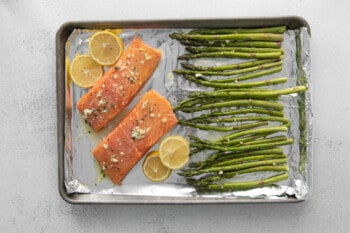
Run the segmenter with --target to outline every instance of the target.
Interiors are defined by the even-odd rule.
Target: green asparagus
[[[261,122],[242,124],[238,125],[224,126],[219,126],[207,125],[199,124],[187,121],[181,120],[179,120],[179,124],[184,126],[188,126],[203,130],[209,130],[223,132],[227,132],[239,130],[255,128],[256,127],[263,126],[269,124],[266,122]]]
[[[179,60],[187,60],[199,58],[210,57],[217,57],[236,58],[256,59],[280,58],[282,54],[281,52],[258,53],[256,53],[228,51],[223,51],[219,52],[209,52],[205,53],[189,54],[184,54],[178,57]]]
[[[287,172],[288,170],[288,166],[284,165],[276,165],[274,166],[262,166],[244,169],[236,171],[231,172],[227,172],[220,174],[211,174],[206,176],[199,179],[189,178],[186,179],[186,182],[198,188],[204,188],[210,184],[216,182],[217,182],[223,179],[230,179],[238,175],[243,174],[257,172],[269,171],[278,172]]]
[[[282,111],[277,111],[268,109],[250,108],[244,108],[242,109],[233,110],[223,111],[215,111],[205,114],[200,115],[196,117],[189,119],[190,120],[197,121],[195,120],[202,119],[215,117],[222,116],[231,116],[245,114],[252,114],[250,113],[258,114],[262,114],[279,117],[283,117],[284,115]]]
[[[242,47],[195,47],[190,46],[186,47],[186,50],[192,53],[199,53],[218,52],[226,51],[237,52],[256,53],[261,53],[280,52],[282,55],[284,52],[284,50],[280,48],[262,48]]]
[[[278,62],[282,60],[281,58],[276,58],[278,59],[261,59],[245,62],[238,63],[234,64],[223,65],[219,66],[196,66],[192,64],[184,62],[181,63],[182,66],[187,69],[201,71],[223,71],[228,70],[241,69],[250,67],[255,66],[266,64],[274,62]]]
[[[243,136],[250,135],[265,134],[269,133],[269,134],[273,133],[282,132],[287,132],[288,130],[288,128],[284,126],[269,126],[271,127],[260,128],[248,130],[243,131],[230,134],[222,137],[214,141],[219,142],[229,142],[229,141]]]
[[[228,34],[208,35],[190,34],[182,33],[173,33],[169,35],[172,39],[183,40],[205,41],[226,41],[230,40],[239,41],[265,41],[282,42],[284,38],[283,34],[265,33],[240,33]]]
[[[281,158],[277,159],[272,159],[260,161],[251,161],[244,163],[237,164],[225,166],[217,167],[212,167],[200,169],[190,170],[186,170],[181,172],[180,175],[186,177],[196,176],[202,174],[207,173],[218,172],[223,173],[229,171],[236,171],[248,168],[263,166],[270,165],[284,164],[288,161],[287,160],[286,158]]]
[[[284,126],[288,127],[290,126],[290,122],[288,118],[281,117],[261,116],[246,116],[244,117],[225,117],[227,118],[222,117],[201,119],[193,120],[188,120],[185,122],[192,122],[204,124],[211,123],[233,123],[237,122],[254,121],[271,121],[282,122]],[[182,120],[180,124],[182,124],[183,121]]]
[[[217,163],[214,164],[209,167],[219,167],[226,166],[230,165],[239,164],[250,161],[262,161],[272,159],[277,159],[286,158],[286,155],[284,154],[266,154],[268,155],[262,154],[264,155],[259,155],[249,156],[245,157],[235,158]]]
[[[197,60],[180,63],[184,69],[174,70],[175,74],[180,74],[189,81],[205,87],[209,87],[209,90],[191,92],[187,98],[178,103],[174,110],[186,113],[193,113],[192,117],[179,120],[179,124],[204,130],[213,130],[227,133],[216,139],[211,140],[190,136],[191,155],[203,151],[209,155],[205,160],[190,163],[189,167],[179,174],[185,176],[187,183],[193,185],[200,192],[245,190],[270,185],[288,178],[288,170],[287,159],[281,146],[293,143],[293,138],[288,138],[285,134],[290,126],[290,120],[283,115],[284,105],[277,101],[281,95],[287,95],[296,93],[302,95],[307,89],[307,83],[298,81],[296,87],[274,90],[265,87],[288,82],[286,77],[249,82],[240,82],[280,72],[282,68],[284,51],[281,47],[286,26],[276,27],[249,29],[226,29],[203,29],[193,30],[189,33],[172,33],[170,37],[189,47],[185,47],[190,53],[179,56],[178,60],[185,60],[207,58],[231,58],[256,59],[238,63],[213,66],[198,66]],[[261,179],[241,182],[228,180],[240,174],[251,173],[260,171],[283,172],[273,176]],[[297,63],[297,76],[306,77]],[[305,125],[301,122],[300,131],[305,130]],[[305,100],[305,96],[297,100],[301,107],[300,101]],[[225,78],[208,76],[232,76]],[[299,114],[305,117],[305,111]],[[307,141],[302,136],[300,140]],[[299,169],[303,168],[302,161]]]
[[[272,27],[252,28],[233,28],[235,29],[230,28],[226,28],[214,29],[216,28],[210,29],[195,29],[190,31],[189,34],[225,34],[244,33],[272,33],[281,34],[285,32],[286,30],[286,26],[274,26],[276,27]]]
[[[212,150],[227,151],[235,151],[240,152],[252,150],[261,149],[273,148],[277,146],[288,145],[293,143],[293,139],[289,139],[281,141],[265,143],[249,145],[235,146],[224,146],[204,144],[193,143],[192,146],[200,148],[208,149]]]
[[[279,155],[283,154],[283,150],[280,148],[275,148],[271,149],[261,149],[249,151],[241,152],[234,152],[230,151],[229,153],[227,152],[217,152],[213,154],[206,159],[202,161],[194,162],[190,164],[190,167],[197,167],[198,169],[210,166],[219,162],[222,162],[231,159],[235,158],[246,157],[255,155],[272,154],[279,154]]]
[[[257,87],[274,85],[283,83],[287,82],[287,78],[285,77],[272,79],[261,81],[246,83],[217,83],[205,80],[201,80],[193,76],[185,75],[184,77],[188,80],[204,86],[216,88],[242,88]]]
[[[175,109],[175,111],[180,110],[187,113],[201,111],[209,109],[214,109],[228,107],[239,107],[243,106],[254,107],[258,107],[277,110],[283,110],[284,106],[282,103],[269,101],[250,99],[240,99],[238,100],[233,100],[217,102],[205,104],[199,105],[201,106],[196,106],[188,108],[179,108]]]
[[[284,180],[288,179],[288,174],[286,173],[280,173],[282,174],[275,175],[264,179],[251,181],[243,182],[232,182],[220,184],[210,184],[202,190],[200,191],[210,191],[208,190],[217,191],[219,190],[224,191],[231,191],[244,190],[262,187],[277,183]]]
[[[269,68],[278,66],[280,69],[277,70],[280,71],[282,67],[282,61],[278,61],[278,62],[269,63],[261,65],[245,68],[241,69],[237,69],[232,71],[203,71],[183,70],[174,70],[173,72],[177,74],[196,75],[196,76],[200,75],[213,76],[227,76],[245,73],[252,72],[254,71],[267,69]]]
[[[267,91],[262,92],[260,91],[247,91],[241,92],[233,91],[227,90],[229,91],[215,91],[217,92],[209,91],[193,92],[188,96],[191,98],[197,98],[195,99],[204,98],[206,99],[211,98],[240,98],[244,97],[249,98],[262,98],[275,97],[277,96],[303,92],[307,90],[307,86],[296,86],[296,87]]]
[[[249,74],[241,75],[229,78],[222,79],[218,79],[210,80],[206,79],[206,81],[209,81],[213,83],[238,83],[238,82],[256,78],[280,72],[281,70],[282,72],[282,66],[280,65],[276,67],[275,67],[265,70],[256,72]]]
[[[183,44],[189,46],[205,46],[212,47],[210,46],[221,47],[248,47],[267,48],[281,48],[282,42],[278,42],[258,41],[233,41],[229,40],[223,41],[196,41],[184,39],[178,41]]]

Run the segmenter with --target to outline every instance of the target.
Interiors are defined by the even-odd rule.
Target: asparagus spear
[[[273,140],[266,142],[266,140],[257,140],[256,143],[250,143],[250,145],[243,144],[241,145],[233,144],[235,145],[230,145],[230,142],[226,142],[221,145],[217,143],[205,143],[207,144],[200,143],[196,143],[196,142],[192,143],[192,146],[197,148],[200,149],[206,149],[222,151],[237,151],[237,152],[254,150],[259,149],[273,148],[274,147],[283,145],[287,145],[293,143],[293,141],[294,140],[286,138],[288,139],[280,139],[277,141],[273,141]]]
[[[290,123],[288,118],[271,116],[264,116],[256,115],[252,116],[248,115],[250,116],[229,117],[214,117],[198,118],[188,119],[187,121],[199,123],[204,123],[202,124],[209,123],[218,123],[235,122],[254,121],[273,121],[282,122],[286,124]]]
[[[216,140],[216,142],[223,142],[227,141],[228,142],[231,140],[244,136],[248,135],[265,134],[269,133],[269,134],[273,133],[282,132],[287,132],[288,130],[288,128],[284,126],[272,126],[270,127],[260,128],[249,130],[247,130],[231,134],[227,135]]]
[[[239,100],[224,101],[205,104],[205,103],[199,106],[195,106],[186,108],[181,108],[181,106],[177,107],[174,108],[174,111],[180,110],[187,113],[191,112],[195,112],[209,109],[222,108],[224,107],[251,106],[266,108],[270,109],[279,110],[279,111],[283,110],[284,106],[282,103],[269,101],[250,99],[242,99],[244,100],[239,99]]]
[[[175,112],[178,109],[191,107],[205,103],[211,103],[219,101],[215,98],[208,99],[200,98],[188,98],[184,100],[178,103],[178,104],[174,109]]]
[[[205,71],[223,71],[228,70],[241,69],[259,65],[266,64],[268,63],[281,61],[281,58],[276,58],[278,59],[260,59],[251,61],[225,65],[219,66],[196,66],[189,63],[183,62],[181,64],[184,68],[192,70]]]
[[[262,154],[264,155],[259,155],[249,156],[245,157],[235,158],[217,163],[214,164],[209,167],[205,167],[207,168],[214,167],[221,167],[230,165],[239,164],[250,161],[263,161],[271,159],[277,159],[286,158],[286,155],[284,154],[266,154],[268,155]]]
[[[210,47],[212,46],[219,47],[217,46],[224,47],[248,47],[267,48],[281,48],[282,42],[278,42],[258,41],[229,41],[231,40],[223,41],[196,41],[184,39],[183,40],[179,40],[182,44],[190,46],[206,46]]]
[[[284,154],[283,149],[279,148],[275,148],[271,149],[264,149],[249,151],[238,153],[223,153],[221,152],[221,155],[215,156],[214,155],[219,154],[220,154],[220,152],[217,153],[205,160],[205,167],[217,166],[216,165],[216,164],[223,163],[230,160],[238,158],[244,158],[252,156],[269,155],[283,156]],[[212,157],[216,157],[217,158],[212,158]]]
[[[192,107],[203,102],[207,102],[211,99],[213,103],[218,101],[214,99],[241,99],[246,98],[263,99],[276,98],[281,95],[285,95],[295,93],[304,92],[307,88],[304,86],[295,86],[297,87],[288,88],[277,90],[264,91],[256,90],[240,91],[232,90],[222,91],[218,91],[202,92],[202,91],[190,93],[189,98],[182,101],[178,105],[175,109],[180,109],[186,107]],[[251,113],[256,113],[273,114],[276,116],[281,116],[281,113],[272,112],[268,113],[264,110],[256,109],[241,109],[239,110],[235,110],[236,112],[229,111],[227,112],[214,112],[207,115],[203,115],[201,118],[210,117],[215,115],[218,116],[222,115],[239,114],[253,112]]]
[[[221,184],[210,184],[205,188],[208,192],[208,190],[235,191],[240,190],[244,190],[262,187],[277,183],[283,180],[288,179],[288,175],[287,173],[283,173],[281,174],[275,175],[264,179],[251,181],[243,182],[233,182]],[[206,190],[201,190],[204,191]]]
[[[241,33],[230,34],[208,35],[189,34],[183,33],[173,33],[169,35],[172,39],[183,40],[207,41],[225,41],[229,40],[240,41],[265,41],[282,42],[284,38],[283,34],[265,33],[245,33],[241,34]]]
[[[240,152],[252,150],[261,149],[273,148],[277,146],[279,146],[291,144],[293,143],[293,139],[289,139],[285,140],[276,142],[264,143],[251,145],[233,146],[228,146],[211,145],[207,144],[203,145],[204,144],[193,143],[192,145],[195,147],[209,149],[213,150],[226,151],[235,151]]]
[[[226,28],[214,29],[216,28],[210,29],[198,29],[192,30],[188,33],[191,34],[225,34],[244,33],[272,33],[281,34],[285,32],[286,30],[286,26],[274,26],[276,27],[272,27],[252,28],[236,28],[234,29],[230,28]]]
[[[254,92],[262,92],[271,91],[275,89],[261,88],[223,88],[219,89],[216,89],[212,91],[216,93],[229,92],[241,92],[245,91]],[[204,92],[202,91],[193,91],[194,93],[199,92]]]
[[[267,69],[269,68],[278,66],[279,68],[279,70],[281,70],[283,62],[282,61],[278,61],[278,62],[269,63],[261,65],[245,68],[241,69],[237,69],[232,71],[224,71],[226,72],[220,71],[203,71],[183,70],[179,69],[172,71],[177,74],[196,75],[200,75],[215,76],[213,75],[220,76],[227,76],[245,73],[254,71]]]
[[[275,121],[284,123],[283,125],[287,127],[291,126],[290,125],[290,122],[288,118],[281,117],[261,116],[247,116],[245,117],[239,117],[219,118],[214,118],[200,119],[195,121],[191,121],[193,122],[205,124],[206,123],[221,123],[234,122],[253,121]]]
[[[249,136],[236,139],[229,142],[229,145],[233,145],[242,144],[246,142],[258,139],[264,137],[264,135],[252,135],[254,136]],[[202,144],[222,145],[228,145],[228,143],[226,142],[218,142],[202,139],[199,138],[192,135],[189,135],[190,139],[197,143]]]
[[[210,166],[218,162],[221,162],[229,159],[256,155],[269,154],[283,154],[283,150],[280,148],[275,148],[271,149],[261,149],[243,152],[232,152],[230,151],[229,153],[225,152],[217,152],[208,157],[206,160],[201,161],[189,164],[190,167],[196,167],[199,169],[205,167]]]
[[[278,159],[270,159],[268,160],[248,162],[244,163],[231,165],[227,166],[216,167],[202,168],[204,169],[188,170],[182,171],[179,175],[187,177],[195,176],[206,173],[218,172],[222,173],[228,171],[236,171],[248,168],[263,166],[270,165],[284,164],[288,161],[287,160],[286,158],[282,158]]]
[[[228,132],[238,130],[249,129],[261,126],[267,125],[269,123],[265,122],[260,122],[244,124],[228,126],[218,126],[206,125],[198,124],[187,121],[179,120],[179,124],[184,126],[188,126],[196,128],[203,130],[210,130],[222,132]]]
[[[189,184],[194,186],[198,188],[204,188],[211,183],[217,182],[223,179],[229,179],[234,177],[235,176],[242,174],[257,172],[268,171],[280,172],[284,172],[288,171],[288,166],[284,165],[279,165],[275,166],[262,166],[244,169],[237,171],[230,172],[226,172],[222,174],[208,175],[197,180],[192,178],[187,178],[186,181]]]
[[[258,53],[255,53],[228,51],[222,51],[218,52],[209,52],[205,53],[189,54],[184,54],[178,57],[179,60],[186,60],[198,58],[209,57],[218,57],[237,58],[241,58],[252,59],[250,58],[259,59],[279,58],[282,54],[281,52]]]
[[[188,51],[195,54],[199,53],[218,52],[226,51],[237,52],[259,53],[266,53],[275,52],[279,52],[282,54],[284,54],[284,50],[280,48],[262,48],[242,47],[199,47],[187,46],[186,49]]]
[[[287,137],[283,135],[266,138],[267,135],[255,135],[246,137],[242,138],[238,138],[230,141],[219,142],[215,141],[205,140],[197,138],[192,138],[194,142],[192,145],[196,145],[196,147],[201,148],[207,148],[206,145],[213,146],[231,146],[229,147],[236,146],[246,146],[251,145],[262,144],[271,142],[275,142],[284,141],[288,139]]]
[[[192,98],[203,98],[207,99],[212,98],[240,98],[244,97],[249,98],[262,98],[275,97],[277,96],[303,92],[307,90],[307,86],[297,86],[295,87],[282,89],[260,92],[262,91],[246,91],[242,92],[232,91],[215,91],[217,92],[210,91],[194,92],[190,93],[189,97]]]
[[[283,149],[281,148],[275,148],[271,149],[259,149],[251,151],[241,152],[231,152],[233,151],[227,152],[219,152],[214,154],[205,160],[208,162],[213,162],[216,160],[220,162],[221,161],[232,158],[244,157],[256,155],[269,154],[283,154]]]
[[[248,114],[252,113],[270,115],[272,116],[283,117],[283,114],[284,115],[282,111],[276,111],[267,109],[250,108],[246,108],[242,109],[233,110],[225,111],[217,111],[205,114],[200,115],[200,116],[189,119],[190,120],[197,121],[195,120],[209,118],[220,116],[228,116],[228,115],[232,116],[242,114]]]
[[[179,102],[177,106],[173,108],[175,112],[176,111],[181,110],[183,109],[184,112],[187,112],[187,109],[190,108],[194,107],[198,107],[204,104],[217,103],[233,99],[236,100],[250,100],[251,98],[244,97],[241,95],[242,96],[233,97],[227,96],[227,98],[217,98],[213,97],[209,99],[201,98],[188,98],[180,102]],[[251,105],[249,108],[245,108],[232,110],[226,110],[224,111],[220,109],[212,109],[211,111],[214,113],[218,111],[223,111],[223,113],[226,112],[224,115],[229,115],[228,112],[230,111],[237,111],[235,110],[246,111],[247,114],[250,108],[251,109],[252,109]],[[256,96],[258,97],[253,99],[257,100],[261,100],[274,102],[278,101],[278,97],[276,96],[268,97],[264,97]],[[277,114],[278,116],[282,113],[272,112],[270,114]],[[267,110],[268,111],[274,111],[272,110]],[[265,111],[266,111],[265,109],[261,109]]]
[[[256,140],[252,140],[247,142],[241,143],[244,145],[252,145],[264,143],[273,142],[283,141],[287,140],[287,137],[283,135],[280,136],[268,137],[262,139]]]
[[[215,144],[228,146],[243,145],[247,145],[250,143],[256,142],[254,143],[257,144],[260,142],[265,143],[263,142],[267,142],[264,138],[265,138],[271,134],[269,133],[265,133],[267,134],[261,134],[251,135],[234,139],[229,141],[225,141],[219,142],[215,141],[211,141],[211,143]],[[271,142],[274,141],[278,141],[283,139],[279,137],[279,136],[274,138],[276,138],[277,139],[272,139],[271,137]],[[226,154],[223,158],[227,156]],[[235,155],[235,157],[237,156],[239,155]],[[285,137],[284,139],[286,139]],[[248,140],[249,139],[251,140]]]
[[[283,92],[279,92],[276,94],[267,90],[258,90],[254,89],[250,90],[241,89],[233,90],[232,89],[225,91],[221,90],[208,92],[196,92],[190,93],[189,98],[185,99],[177,104],[175,111],[182,108],[191,107],[205,103],[217,102],[221,100],[232,99],[245,99],[249,98],[260,99],[278,100],[279,93],[285,94],[291,93],[302,91],[303,87],[299,87],[301,88],[296,88],[292,90],[286,90]],[[241,109],[236,113],[231,113],[234,114],[250,113],[248,112],[250,111],[258,114],[260,110],[256,110],[256,111],[248,109]],[[274,113],[279,117],[282,113]],[[224,115],[229,115],[230,113],[228,112]],[[268,114],[268,113],[263,111],[264,114]],[[271,111],[269,114],[274,114]],[[239,111],[243,111],[242,113]]]
[[[206,175],[206,176],[199,179],[191,178],[186,178],[187,185],[188,184],[189,184],[197,188],[197,189],[201,187],[203,188],[207,186],[208,184],[220,181],[222,179],[222,175],[214,174],[216,175],[211,174],[210,175]]]
[[[242,152],[246,153],[251,151],[262,150],[267,148],[270,149],[276,146],[283,145],[287,145],[293,143],[293,140],[281,136],[275,137],[269,141],[265,139],[255,140],[255,139],[259,138],[259,135],[252,136],[247,136],[249,137],[235,139],[231,141],[226,141],[219,143],[215,141],[211,141],[203,140],[190,143],[192,148],[196,148],[196,153],[205,150],[215,150],[220,151],[225,154],[223,156],[220,152],[218,156],[222,158],[219,160],[224,160],[229,157],[235,157],[240,155],[236,154]],[[252,138],[253,142],[245,144],[247,138]],[[225,153],[230,152],[232,153]]]
[[[206,81],[210,81],[213,83],[229,83],[233,82],[236,83],[240,81],[243,81],[267,75],[280,72],[282,70],[282,66],[280,64],[279,66],[265,70],[249,74],[237,76],[235,77],[222,79],[210,80],[206,79]]]
[[[185,75],[184,77],[190,81],[192,81],[198,84],[200,84],[204,86],[218,88],[242,88],[257,87],[273,85],[284,83],[288,80],[287,79],[286,77],[271,79],[262,81],[246,83],[217,83],[205,80],[201,80],[193,76]]]

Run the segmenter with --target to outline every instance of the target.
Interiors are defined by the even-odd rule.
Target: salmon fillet
[[[118,61],[106,73],[103,77],[99,79],[93,87],[78,101],[77,106],[79,111],[93,130],[97,132],[103,128],[119,113],[128,105],[138,92],[149,79],[152,75],[158,64],[161,58],[161,52],[143,43],[143,42],[140,38],[136,38],[124,52]]]
[[[178,121],[169,102],[163,97],[158,94],[155,90],[150,90],[143,96],[127,116],[114,128],[112,132],[108,135],[97,145],[95,147],[92,152],[96,160],[113,183],[120,185],[122,181],[128,173],[153,145],[175,125]]]

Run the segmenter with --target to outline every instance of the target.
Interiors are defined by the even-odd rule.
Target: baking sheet
[[[309,86],[306,103],[308,126],[308,154],[305,172],[300,172],[298,143],[285,147],[285,151],[288,155],[290,168],[289,179],[274,186],[239,192],[198,195],[191,186],[186,185],[184,179],[175,173],[164,183],[151,183],[144,176],[140,167],[142,159],[131,171],[124,180],[122,186],[115,186],[107,179],[102,179],[92,155],[91,150],[98,141],[111,130],[116,123],[110,124],[108,128],[97,134],[87,127],[80,115],[75,109],[76,101],[87,91],[73,85],[67,86],[62,84],[62,79],[65,80],[64,67],[58,63],[57,74],[59,145],[59,165],[60,193],[65,200],[75,203],[136,203],[188,203],[211,202],[245,202],[298,201],[303,200],[310,195],[311,185],[311,166],[312,150],[311,135],[312,131],[311,114],[310,38],[308,25],[299,18],[284,18],[292,22],[289,26],[291,30],[286,31],[283,46],[285,52],[283,72],[265,77],[266,78],[287,76],[289,80],[287,84],[276,86],[275,88],[294,86],[296,82],[295,39],[296,29],[301,32],[302,46],[302,68],[306,73]],[[187,82],[179,76],[173,74],[172,70],[180,67],[177,57],[185,52],[182,45],[168,36],[173,31],[187,31],[193,22],[188,20],[181,25],[162,22],[145,24],[136,26],[111,23],[106,24],[103,28],[124,28],[121,36],[126,47],[135,36],[140,36],[147,44],[160,49],[163,53],[163,58],[152,78],[130,105],[129,110],[142,94],[151,88],[155,89],[164,96],[174,105],[186,96],[187,92],[199,88]],[[65,39],[58,39],[60,49],[64,48],[64,52],[58,50],[58,60],[61,61],[67,57],[71,60],[78,53],[82,54],[87,53],[87,40],[93,32],[101,28],[101,24],[80,24],[75,23],[63,26],[66,31]],[[299,132],[297,110],[297,95],[284,96],[282,101],[286,104],[285,115],[292,119],[292,126],[289,133],[297,142]],[[266,26],[270,25],[261,25],[261,20],[250,20],[225,20],[221,22],[223,26],[237,27],[250,22],[249,27]],[[192,129],[184,128],[178,125],[168,134],[188,135]],[[220,26],[220,20],[205,21],[206,27]],[[70,95],[65,102],[59,102],[60,95],[66,95],[68,91]],[[282,19],[271,19],[276,25],[286,24]],[[65,103],[71,103],[73,107],[70,113]],[[215,137],[209,134],[204,136]]]

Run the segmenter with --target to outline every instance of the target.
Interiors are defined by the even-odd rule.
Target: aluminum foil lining
[[[86,124],[76,108],[76,104],[82,95],[88,91],[71,84],[66,89],[67,103],[72,104],[72,110],[66,107],[65,136],[65,184],[68,193],[112,194],[117,195],[134,195],[159,197],[164,196],[176,197],[227,198],[251,198],[268,199],[293,197],[297,199],[306,199],[311,194],[312,156],[312,122],[310,37],[306,28],[302,28],[294,30],[287,30],[284,34],[284,41],[282,46],[285,51],[284,55],[283,70],[278,73],[259,78],[260,80],[281,77],[289,77],[289,82],[272,87],[277,89],[295,86],[297,82],[296,41],[296,34],[300,33],[301,45],[301,59],[302,69],[306,74],[308,89],[306,96],[305,108],[307,117],[307,157],[301,170],[298,140],[300,135],[299,128],[298,105],[298,94],[284,96],[280,99],[285,105],[285,116],[290,118],[292,125],[287,136],[294,138],[294,144],[283,148],[288,156],[289,174],[289,179],[270,187],[258,188],[245,191],[239,191],[228,193],[198,194],[194,188],[186,184],[185,180],[174,172],[165,183],[151,183],[144,176],[141,168],[142,160],[132,169],[124,180],[121,186],[114,185],[108,178],[104,178],[91,152],[94,146],[115,127],[117,123],[132,107],[145,92],[151,89],[155,89],[169,100],[173,106],[186,97],[190,91],[203,90],[203,88],[187,81],[179,75],[175,75],[172,70],[182,68],[177,57],[185,53],[184,46],[177,41],[170,38],[169,34],[173,32],[185,32],[190,29],[124,29],[120,35],[126,48],[134,38],[138,36],[146,43],[153,47],[160,49],[163,53],[162,60],[150,80],[138,95],[122,113],[117,116],[115,121],[109,124],[107,128],[98,133],[94,133]],[[97,30],[89,30],[75,29],[67,40],[66,47],[66,55],[70,61],[78,54],[88,54],[88,39]],[[196,134],[201,137],[210,138],[219,137],[217,133],[200,131],[176,125],[168,135],[175,134],[186,136],[190,134]],[[217,65],[224,64],[228,59],[211,59],[196,60],[196,65]],[[238,179],[252,178],[257,179],[262,178],[263,174],[243,175]],[[186,116],[182,113],[176,113],[180,119]],[[236,59],[232,59],[233,63],[240,62]],[[157,143],[151,150],[157,149]]]

